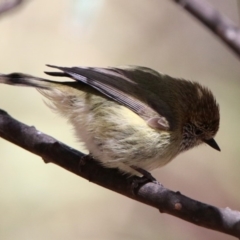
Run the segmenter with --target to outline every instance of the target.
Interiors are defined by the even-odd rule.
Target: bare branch
[[[212,6],[205,1],[203,0],[172,0],[182,6],[185,9],[189,12],[207,27],[221,39],[227,45],[231,48],[238,57],[240,57],[240,30],[232,21],[212,7]]]
[[[6,1],[0,4],[0,14],[2,14],[11,10],[21,5],[24,1],[25,0],[11,0],[13,1],[6,0]]]
[[[165,188],[161,184],[147,183],[139,187],[133,192],[133,182],[137,177],[128,178],[120,173],[115,169],[110,169],[104,168],[96,161],[80,152],[71,148],[51,137],[37,130],[33,127],[28,126],[14,119],[4,111],[0,109],[0,137],[1,137],[33,153],[42,157],[46,163],[51,162],[58,165],[71,172],[101,186],[148,205],[156,208],[162,213],[167,213],[197,225],[228,234],[233,236],[240,237],[240,212],[232,210],[228,208],[224,209],[205,204],[189,198],[183,195],[179,192],[174,192]]]

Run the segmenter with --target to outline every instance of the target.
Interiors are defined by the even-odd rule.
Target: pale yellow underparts
[[[152,128],[147,125],[146,121],[127,108],[117,103],[99,95],[94,95],[90,93],[86,93],[80,90],[59,85],[58,87],[51,90],[39,90],[43,95],[49,99],[52,103],[47,103],[52,109],[68,119],[73,125],[77,138],[86,145],[86,147],[93,156],[102,162],[104,166],[112,168],[118,168],[122,171],[134,175],[141,175],[130,166],[135,166],[147,170],[151,170],[164,165],[178,154],[174,151],[169,151],[170,137],[170,132],[157,130]],[[67,87],[69,91],[65,91]]]

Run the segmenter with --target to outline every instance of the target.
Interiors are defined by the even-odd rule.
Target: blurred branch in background
[[[230,208],[218,208],[189,198],[183,195],[179,192],[174,192],[165,188],[160,184],[149,182],[137,187],[133,187],[134,183],[139,177],[129,177],[114,169],[105,168],[96,161],[90,157],[78,151],[73,149],[51,137],[39,131],[33,127],[28,126],[14,119],[4,111],[0,109],[0,137],[5,139],[41,157],[46,163],[51,162],[75,174],[101,186],[158,209],[162,213],[167,213],[197,225],[228,234],[233,236],[240,237],[240,212],[231,210]]]
[[[203,0],[172,0],[182,6],[185,9],[189,12],[214,33],[229,47],[230,47],[237,56],[240,57],[240,29],[229,19],[214,8],[207,2]]]
[[[93,161],[86,162],[83,166],[79,166],[79,159],[82,154],[60,143],[54,139],[39,132],[35,128],[27,126],[13,119],[4,112],[1,112],[0,121],[0,135],[4,138],[42,157],[47,162],[52,162],[74,173],[100,185],[131,198],[157,208],[162,212],[165,212],[200,226],[216,230],[234,236],[240,237],[240,229],[239,225],[240,219],[239,212],[228,209],[220,209],[188,198],[179,193],[176,193],[164,188],[160,185],[149,183],[139,188],[139,191],[134,195],[132,194],[128,179],[111,169],[105,169],[96,164],[91,165]],[[220,38],[240,57],[240,43],[239,30],[236,25],[205,2],[194,0],[174,0],[197,18],[206,26],[210,29]],[[7,1],[0,5],[0,15],[15,8],[25,1],[17,0],[15,1]],[[42,144],[38,144],[40,140]]]
[[[2,14],[10,11],[11,10],[12,10],[19,6],[26,1],[23,0],[6,0],[2,2],[0,2],[0,14]]]

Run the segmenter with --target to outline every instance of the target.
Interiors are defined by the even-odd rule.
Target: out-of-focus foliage
[[[79,65],[102,66],[111,66],[131,64],[147,66],[176,77],[181,77],[198,81],[207,86],[213,91],[220,105],[221,111],[221,125],[216,139],[222,150],[221,154],[204,145],[181,155],[164,168],[154,171],[154,176],[167,187],[204,202],[221,207],[240,208],[240,194],[239,190],[240,180],[240,167],[238,138],[240,134],[239,122],[240,118],[239,104],[240,98],[240,71],[238,59],[214,36],[198,22],[171,1],[123,0],[119,1],[105,0],[40,0],[30,1],[17,11],[4,15],[0,20],[0,47],[1,63],[0,72],[5,73],[19,71],[43,77],[46,63],[67,66]],[[195,240],[209,239],[224,240],[233,238],[216,232],[201,228],[165,214],[161,214],[154,209],[126,198],[94,185],[51,164],[46,165],[37,157],[1,139],[0,140],[0,239],[10,240],[15,239],[82,239],[86,240],[155,239],[169,240],[174,239]],[[76,148],[82,149],[80,144],[75,141],[71,128],[66,121],[53,113],[43,104],[41,95],[33,89],[20,88],[0,85],[0,107],[18,119],[47,133]],[[238,19],[236,1],[212,0],[211,3],[237,23]]]

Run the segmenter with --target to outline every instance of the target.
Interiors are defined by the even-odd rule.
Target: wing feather
[[[172,130],[174,128],[172,115],[169,107],[155,92],[150,90],[146,81],[151,81],[156,87],[160,80],[160,74],[148,68],[142,68],[135,70],[131,68],[121,69],[123,68],[96,68],[74,67],[69,68],[65,67],[61,67],[50,65],[46,65],[60,70],[64,72],[45,72],[46,74],[54,76],[66,76],[78,81],[82,82],[92,87],[106,96],[127,107],[136,113],[148,122],[152,118],[164,119],[165,127],[164,125],[164,130],[168,129]],[[161,120],[156,122],[162,122]]]

